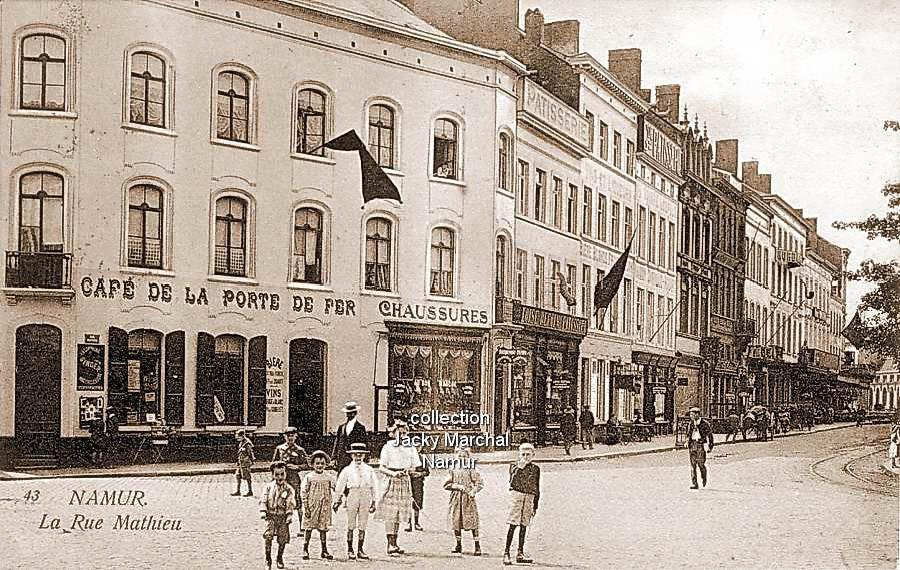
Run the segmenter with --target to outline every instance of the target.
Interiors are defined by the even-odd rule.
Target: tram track
[[[898,497],[898,485],[897,480],[894,476],[882,472],[877,460],[872,457],[886,452],[888,446],[878,443],[876,449],[857,456],[854,452],[871,449],[874,445],[868,444],[839,449],[837,453],[814,462],[810,466],[810,471],[819,478],[827,482],[847,488],[890,497]],[[866,462],[874,463],[876,470],[864,474],[862,468]],[[865,477],[873,473],[878,477]]]

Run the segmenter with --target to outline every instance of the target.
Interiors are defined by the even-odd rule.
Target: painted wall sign
[[[556,97],[533,82],[525,80],[522,101],[522,110],[534,116],[564,136],[578,143],[587,149],[590,145],[590,130],[588,120]]]
[[[86,334],[85,333],[84,338],[85,343],[92,344],[99,344],[100,342],[100,335],[98,334]]]
[[[276,356],[268,356],[266,363],[266,408],[267,412],[280,413],[284,411],[284,388],[285,390],[284,374],[285,368],[283,359]]]
[[[670,170],[672,174],[680,173],[681,155],[681,150],[677,142],[665,134],[642,115],[639,119],[638,132],[638,151],[645,153]]]
[[[92,422],[99,419],[103,419],[104,411],[104,401],[103,397],[95,396],[81,396],[79,399],[79,427],[82,429],[89,429]]]
[[[384,300],[379,303],[378,310],[383,317],[452,323],[457,324],[470,324],[487,325],[490,321],[489,313],[485,310],[453,307],[444,307],[440,306],[394,302]]]
[[[104,363],[105,347],[101,345],[85,344],[78,344],[77,349],[77,376],[76,389],[80,391],[102,391],[104,387]]]

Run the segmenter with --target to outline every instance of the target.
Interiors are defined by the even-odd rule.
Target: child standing
[[[277,538],[278,543],[277,560],[277,567],[281,569],[285,568],[283,557],[285,546],[290,542],[290,533],[289,526],[291,521],[292,513],[296,507],[296,495],[293,488],[287,483],[286,466],[283,462],[277,461],[271,464],[270,468],[273,480],[266,484],[260,502],[262,518],[266,521],[267,525],[264,535],[267,570],[271,569],[271,554],[273,538]]]
[[[251,473],[251,467],[255,459],[252,443],[247,436],[245,430],[239,430],[235,436],[238,443],[237,458],[237,467],[235,473],[237,485],[236,490],[231,496],[240,496],[241,480],[246,480],[248,489],[245,496],[253,496]]]
[[[538,507],[540,492],[540,468],[531,462],[534,455],[534,446],[529,443],[522,443],[519,447],[519,460],[510,466],[510,508],[507,521],[509,525],[503,559],[503,565],[511,565],[510,549],[517,526],[519,530],[517,558],[516,563],[530,563],[534,561],[524,555],[524,548],[526,529],[530,523]]]
[[[375,498],[378,494],[378,480],[374,469],[363,461],[368,451],[365,443],[352,443],[349,449],[349,453],[352,459],[352,463],[342,469],[337,479],[333,509],[336,513],[340,506],[345,491],[347,491],[347,544],[348,558],[352,560],[356,558],[363,560],[370,559],[364,550],[365,536],[369,513],[375,513]],[[353,532],[358,529],[357,549],[355,554],[353,548]]]
[[[303,520],[302,527],[305,532],[304,550],[302,558],[308,561],[309,555],[308,549],[313,529],[318,530],[321,544],[321,558],[329,560],[333,559],[327,548],[327,531],[331,524],[332,493],[335,488],[335,481],[333,472],[325,473],[325,469],[331,460],[324,451],[316,450],[310,457],[313,470],[304,477],[301,484],[301,498],[303,506]]]
[[[297,428],[293,427],[289,427],[283,432],[284,442],[276,447],[273,456],[273,461],[281,461],[285,463],[287,468],[287,482],[294,488],[297,499],[297,506],[298,520],[302,523],[300,496],[301,472],[309,469],[309,464],[308,457],[304,449],[296,443],[298,434]]]
[[[451,553],[462,553],[462,530],[468,530],[472,532],[474,543],[474,556],[482,556],[479,535],[479,515],[475,496],[483,487],[482,477],[473,467],[469,467],[471,450],[467,448],[458,448],[456,452],[457,466],[449,470],[447,479],[444,483],[444,489],[451,491],[449,503],[448,522],[455,535],[456,544]]]
[[[427,465],[423,464],[413,470],[409,474],[411,491],[413,500],[412,505],[412,514],[410,518],[407,522],[406,532],[410,532],[414,529],[420,531],[424,530],[419,521],[420,512],[424,506],[424,495],[425,477],[430,476],[430,471]]]

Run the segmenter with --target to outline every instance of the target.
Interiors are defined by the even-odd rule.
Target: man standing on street
[[[352,463],[352,458],[349,452],[350,448],[353,443],[367,443],[367,435],[366,428],[356,419],[359,409],[357,402],[353,401],[347,401],[342,409],[346,415],[347,421],[338,427],[334,446],[332,456],[336,464],[336,470],[339,472],[345,467]]]
[[[710,425],[706,420],[700,417],[700,409],[696,407],[692,407],[689,412],[691,421],[689,429],[688,445],[692,472],[692,484],[691,489],[698,489],[697,472],[698,466],[700,471],[703,486],[705,487],[707,483],[707,469],[705,463],[707,450],[704,444],[709,443],[708,451],[712,451],[714,443],[713,437]]]
[[[581,431],[581,438],[582,448],[584,449],[588,446],[593,450],[593,433],[595,418],[588,405],[585,405],[579,419],[579,423]]]

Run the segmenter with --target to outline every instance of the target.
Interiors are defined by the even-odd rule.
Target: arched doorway
[[[16,331],[15,376],[15,436],[18,449],[26,451],[30,455],[55,455],[57,443],[60,436],[61,409],[60,405],[61,391],[61,331],[55,326],[39,324],[20,326]]]
[[[301,433],[313,436],[313,441],[324,433],[326,359],[327,345],[323,341],[305,338],[290,341],[289,372],[289,425],[297,428]]]

